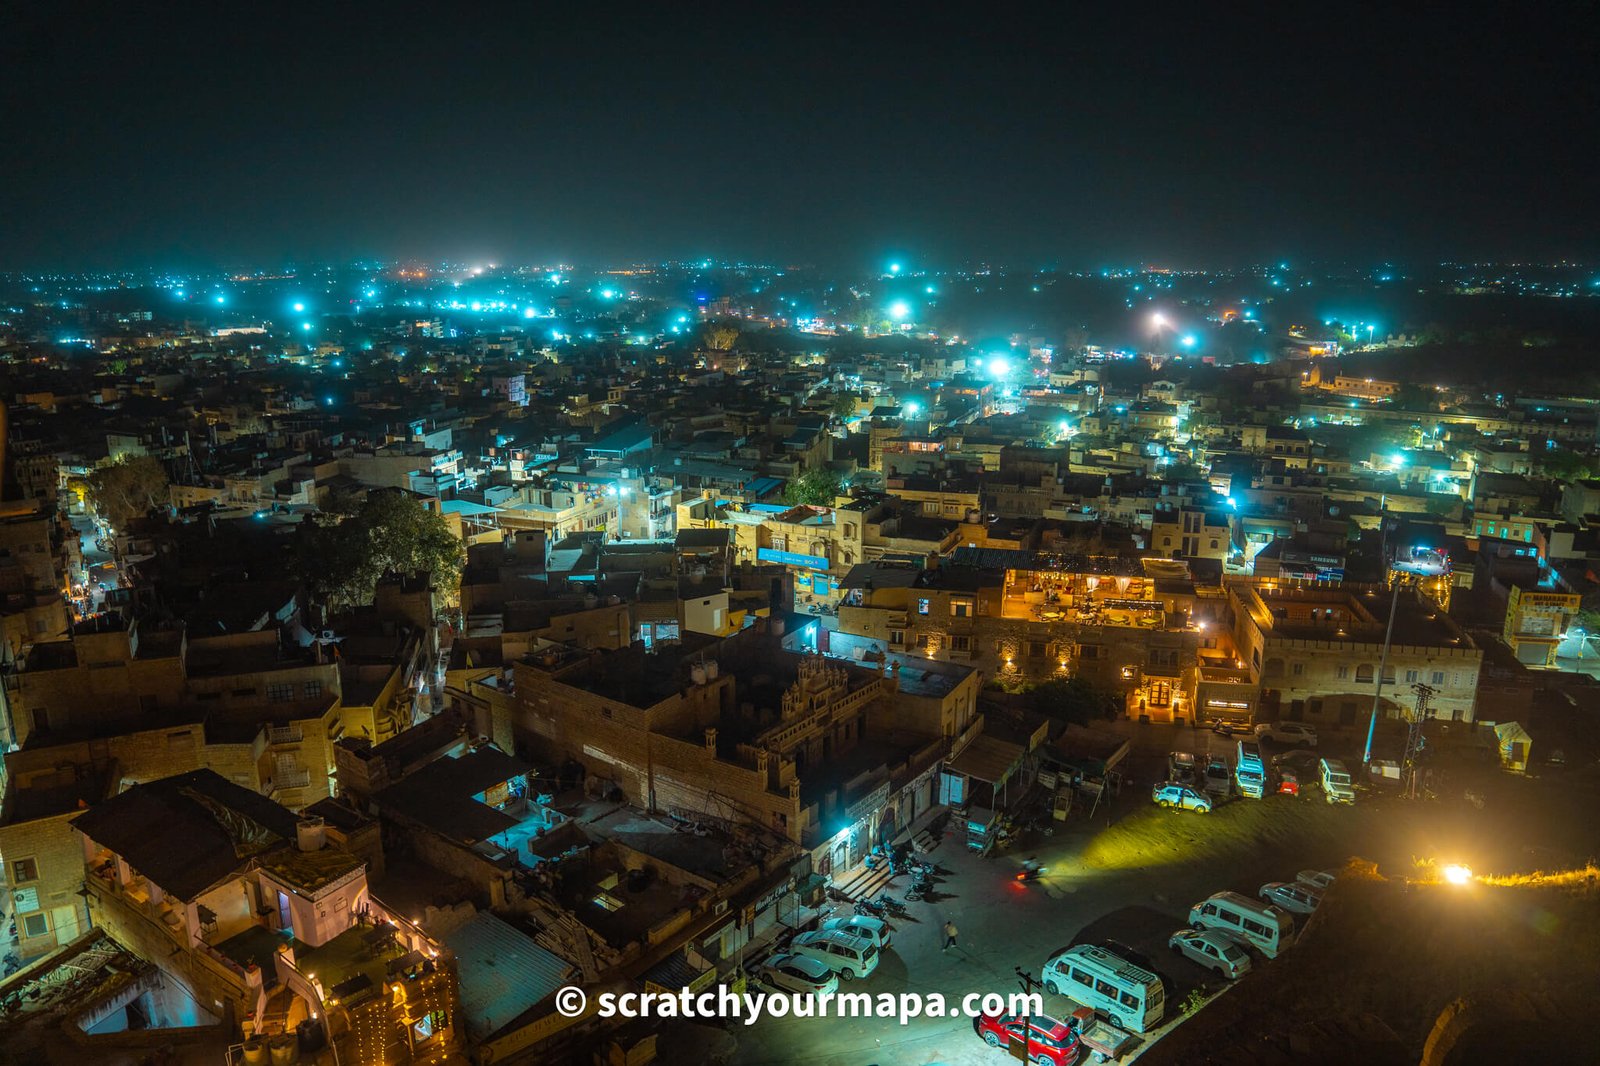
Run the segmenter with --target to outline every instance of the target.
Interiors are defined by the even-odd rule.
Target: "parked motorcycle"
[[[862,899],[855,902],[855,914],[883,918],[887,912],[881,903],[868,899]]]
[[[885,914],[897,917],[905,917],[909,915],[909,911],[901,901],[891,896],[884,895],[879,898],[879,902]]]

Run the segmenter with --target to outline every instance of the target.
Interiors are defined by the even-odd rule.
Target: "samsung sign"
[[[764,548],[760,548],[757,552],[758,560],[777,563],[784,565],[806,567],[817,570],[829,570],[829,561],[824,557]]]

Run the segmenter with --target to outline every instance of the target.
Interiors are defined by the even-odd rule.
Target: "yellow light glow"
[[[1464,885],[1472,880],[1472,872],[1470,868],[1464,865],[1456,864],[1450,864],[1443,868],[1442,873],[1445,880],[1449,883],[1457,885]]]

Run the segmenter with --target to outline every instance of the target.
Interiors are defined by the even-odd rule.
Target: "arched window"
[[[1363,684],[1371,684],[1374,680],[1374,667],[1370,664],[1362,664],[1357,668],[1356,677],[1356,682]]]

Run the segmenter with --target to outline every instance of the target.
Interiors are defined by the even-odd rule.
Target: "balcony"
[[[274,796],[286,791],[308,787],[310,783],[310,773],[304,769],[297,768],[293,769],[279,769],[268,782],[268,796]]]
[[[304,739],[303,731],[297,726],[270,726],[265,729],[268,746],[300,744]]]

